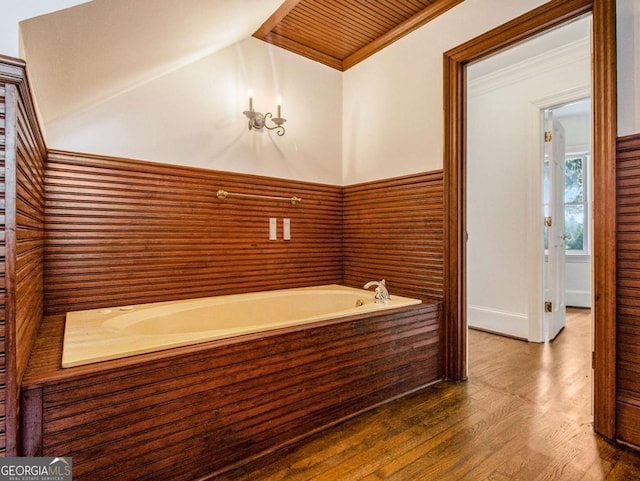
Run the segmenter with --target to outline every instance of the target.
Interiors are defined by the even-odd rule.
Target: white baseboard
[[[590,291],[567,290],[565,294],[565,302],[567,306],[575,307],[579,307],[590,308],[592,304]]]
[[[569,307],[580,307],[589,308],[592,306],[591,297],[591,291],[573,290],[565,290],[565,305]],[[548,298],[548,290],[545,290],[545,298],[549,299]]]
[[[513,337],[524,339],[528,339],[529,329],[529,325],[528,316],[525,314],[472,305],[468,305],[467,322],[469,327],[485,330]]]

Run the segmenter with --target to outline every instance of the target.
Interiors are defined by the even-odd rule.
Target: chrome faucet
[[[384,303],[389,300],[390,300],[390,296],[385,284],[385,280],[380,281],[372,281],[368,282],[364,285],[363,289],[368,289],[372,286],[376,286],[375,293],[375,303]]]

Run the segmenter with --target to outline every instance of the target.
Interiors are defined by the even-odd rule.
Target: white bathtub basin
[[[391,295],[391,300],[384,304],[375,303],[373,292],[336,285],[323,286],[224,296],[69,312],[66,317],[62,363],[62,367],[70,367],[213,340],[357,314],[418,304],[420,300]]]

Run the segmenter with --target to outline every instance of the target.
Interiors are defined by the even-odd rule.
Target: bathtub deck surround
[[[440,324],[441,305],[427,299],[443,299],[443,214],[442,170],[346,187],[340,187],[66,152],[49,152],[45,185],[47,192],[45,263],[45,316],[23,385],[23,454],[63,452],[74,455],[74,473],[80,481],[99,471],[106,480],[118,478],[111,466],[124,465],[140,470],[140,476],[164,475],[189,480],[225,470],[277,449],[363,411],[441,379],[443,370]],[[424,300],[422,304],[365,315],[356,315],[179,347],[75,367],[61,368],[65,312],[223,295],[288,288],[334,284],[362,288],[364,281],[385,278],[392,294]],[[226,191],[303,198],[301,203],[229,197],[222,202],[215,194],[223,187]],[[272,217],[290,220],[291,241],[269,241],[268,221]],[[283,239],[284,226],[277,222],[278,239]]]
[[[375,292],[336,285],[321,286],[173,301],[68,312],[66,317],[61,365],[65,368],[214,340],[277,329],[331,319],[420,304],[421,300],[398,296],[379,298],[378,287]]]
[[[80,481],[99,471],[106,480],[119,478],[115,466],[130,467],[149,479],[160,475],[189,480],[223,471],[284,446],[370,408],[442,379],[443,367],[439,302],[443,294],[443,214],[442,171],[410,175],[395,179],[343,187],[83,154],[49,151],[45,181],[47,200],[44,264],[45,315],[22,386],[22,454],[65,452],[74,456],[74,473]],[[65,312],[236,294],[299,287],[341,284],[361,289],[365,281],[385,278],[392,294],[424,300],[421,304],[232,337],[67,368],[61,368]],[[221,201],[216,195],[218,189],[258,195],[299,196],[303,202],[229,197]],[[270,241],[268,220],[275,217],[278,241]],[[289,219],[291,239],[285,242],[285,219]]]
[[[63,313],[45,317],[22,387],[23,455],[50,455],[62,452],[73,457],[75,481],[93,480],[98,472],[103,481],[120,480],[125,469],[138,479],[167,479],[187,481],[217,474],[274,451],[332,425],[439,380],[442,360],[439,340],[440,304],[425,300],[420,304],[320,321],[64,369],[60,367],[64,321]]]

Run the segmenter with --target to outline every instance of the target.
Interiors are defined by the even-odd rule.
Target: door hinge
[[[553,136],[551,131],[545,131],[544,136],[544,141],[547,142],[551,142],[553,137]]]
[[[552,217],[544,217],[544,226],[547,227],[552,227]]]
[[[545,304],[545,312],[549,313],[552,312],[552,302],[548,301],[546,301]]]
[[[595,369],[596,358],[595,355],[595,351],[592,351],[591,354],[592,354],[591,359],[591,369]]]

